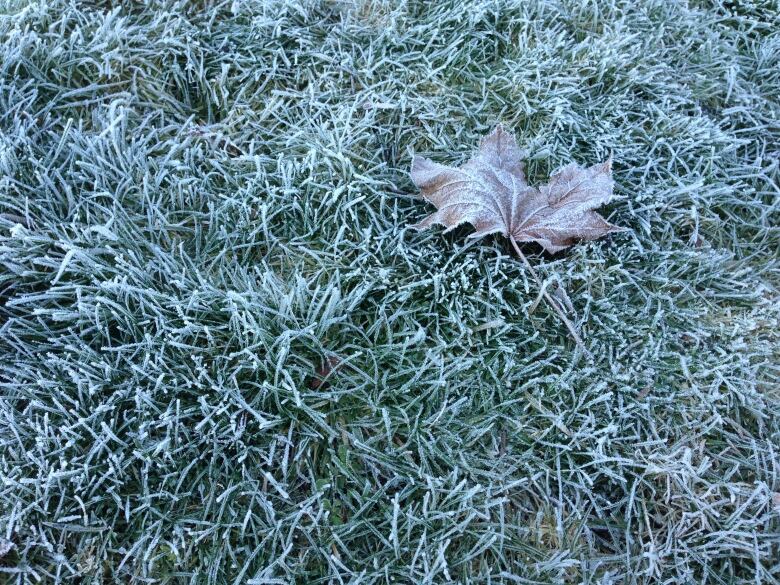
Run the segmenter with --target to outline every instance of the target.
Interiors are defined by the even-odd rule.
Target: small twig
[[[515,239],[510,237],[510,240],[515,251],[522,261],[540,288],[543,296],[547,303],[551,306],[568,329],[573,339],[587,357],[592,359],[593,357],[589,350],[585,346],[574,326],[566,316],[561,308],[547,292],[541,280],[530,263],[520,249]]]
[[[30,222],[26,218],[16,214],[10,213],[0,213],[0,219],[4,220],[10,223],[15,223],[20,224],[28,229],[32,227]]]

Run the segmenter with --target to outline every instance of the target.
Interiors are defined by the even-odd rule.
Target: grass
[[[775,0],[703,1],[540,0],[139,2],[2,0],[0,36],[0,581],[4,583],[372,584],[395,583],[780,583],[780,171],[780,7]],[[446,235],[408,229],[432,209],[418,198],[407,174],[412,152],[458,165],[496,122],[503,122],[531,153],[529,176],[536,183],[570,160],[590,165],[613,153],[618,199],[604,214],[629,231],[548,257],[532,245],[523,248],[552,292],[568,295],[579,331],[596,360],[583,358],[506,242],[497,237],[467,243],[468,227]]]

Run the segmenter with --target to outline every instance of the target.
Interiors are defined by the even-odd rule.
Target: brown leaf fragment
[[[330,356],[315,370],[315,377],[311,378],[308,383],[309,388],[313,390],[320,389],[326,389],[328,386],[327,378],[338,368],[341,363],[341,359],[335,356]]]
[[[412,227],[422,229],[438,223],[449,231],[464,223],[471,223],[477,229],[469,238],[478,238],[494,232],[519,242],[537,242],[552,254],[564,249],[581,240],[592,240],[623,229],[607,222],[594,211],[611,200],[613,193],[613,181],[611,175],[611,160],[586,168],[571,163],[551,176],[549,183],[538,188],[528,186],[523,167],[524,152],[519,148],[512,134],[499,126],[480,142],[479,148],[469,161],[457,168],[441,165],[423,157],[414,157],[410,177],[420,189],[423,197],[436,206],[437,211]]]

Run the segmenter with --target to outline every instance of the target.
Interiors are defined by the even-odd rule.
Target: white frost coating
[[[224,1],[6,0],[0,10],[0,385],[0,537],[15,545],[0,561],[0,584],[377,585],[513,585],[523,583],[777,585],[780,499],[780,370],[780,247],[777,2],[562,0],[244,0]],[[595,361],[572,360],[571,343],[552,313],[532,305],[537,286],[504,243],[409,234],[408,218],[428,205],[410,197],[409,151],[460,161],[493,120],[505,120],[535,155],[524,170],[536,177],[571,160],[596,161],[612,149],[617,192],[627,196],[614,213],[634,234],[531,260],[544,281],[566,290]],[[324,360],[336,354],[345,363],[315,390],[308,384]],[[117,99],[127,108],[118,125],[109,107]],[[68,249],[80,250],[52,286]]]

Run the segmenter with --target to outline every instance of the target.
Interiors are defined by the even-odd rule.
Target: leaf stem
[[[594,357],[585,346],[582,340],[576,330],[573,324],[566,316],[561,308],[547,292],[540,278],[530,263],[520,249],[515,239],[510,236],[510,240],[515,251],[526,267],[539,287],[545,300],[551,306],[568,329],[572,337],[578,346],[589,359]]]

